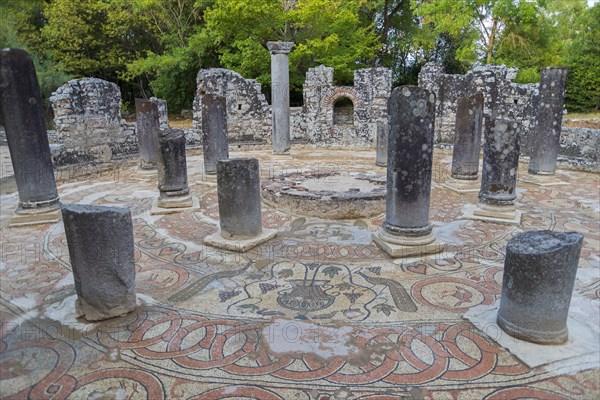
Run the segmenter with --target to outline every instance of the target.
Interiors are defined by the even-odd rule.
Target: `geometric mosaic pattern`
[[[202,246],[202,238],[217,231],[218,217],[215,179],[201,174],[202,157],[189,150],[188,163],[191,190],[201,200],[201,212],[150,216],[151,200],[158,195],[155,181],[137,176],[134,163],[125,163],[109,171],[95,171],[89,176],[71,178],[61,171],[58,184],[62,202],[127,206],[132,211],[136,249],[136,286],[142,305],[132,314],[94,324],[74,319],[74,286],[62,224],[1,230],[0,299],[0,371],[2,399],[64,399],[210,399],[233,398],[278,399],[387,399],[410,398],[449,399],[525,399],[600,398],[600,366],[596,363],[570,374],[578,359],[564,360],[559,366],[530,368],[493,340],[499,332],[481,331],[462,318],[474,306],[493,304],[500,296],[505,245],[518,232],[536,229],[572,230],[585,234],[576,291],[594,302],[590,315],[600,311],[600,175],[559,169],[559,175],[570,186],[540,187],[518,182],[517,205],[524,213],[522,225],[514,226],[461,219],[463,206],[476,202],[477,194],[458,194],[439,185],[448,177],[450,154],[436,150],[430,217],[436,235],[449,245],[442,254],[394,261],[371,242],[371,233],[381,226],[383,215],[357,220],[328,220],[292,214],[263,205],[263,226],[278,230],[278,236],[243,255]],[[374,152],[294,148],[291,156],[271,156],[269,148],[235,152],[230,155],[259,158],[262,177],[307,169],[384,173],[384,168],[374,166]],[[1,197],[0,222],[5,226],[18,202],[15,194]]]

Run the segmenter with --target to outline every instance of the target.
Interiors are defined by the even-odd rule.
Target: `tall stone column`
[[[472,210],[472,214],[467,214],[468,218],[516,224],[520,224],[521,212],[515,207],[518,166],[520,148],[519,141],[520,125],[515,121],[506,120],[494,118],[492,122],[492,131],[485,131],[485,141],[483,153],[483,163],[482,180],[479,195],[479,202],[476,208]]]
[[[500,306],[497,317],[497,323],[508,334],[523,340],[543,344],[560,344],[566,342],[568,338],[567,322],[569,307],[573,291],[583,239],[582,234],[575,232],[556,232],[555,231],[532,231],[521,233],[512,238],[507,244]]]
[[[150,100],[139,99],[135,98],[136,114],[136,128],[138,140],[140,159],[140,170],[155,173],[157,166],[158,144],[158,139],[160,128],[159,110],[157,104]]]
[[[431,91],[415,86],[404,86],[394,89],[389,100],[389,120],[386,218],[382,229],[373,235],[373,240],[392,257],[403,257],[441,252],[444,246],[436,240],[432,233],[432,227],[429,220],[430,197],[432,173],[435,112],[435,96]]]
[[[217,168],[217,160],[225,159],[229,157],[228,148],[227,121],[226,97],[208,93],[202,95],[202,126],[203,148],[204,168],[205,174],[216,174]]]
[[[0,53],[0,105],[20,201],[15,214],[9,226],[18,226],[53,223],[60,219],[59,198],[56,185],[41,99],[40,90],[33,61],[27,52],[19,49],[2,49]]]
[[[289,62],[288,55],[291,51],[294,43],[290,42],[268,42],[267,46],[271,54],[271,77],[272,97],[271,101],[272,105],[272,145],[274,154],[286,154],[289,150],[291,146],[290,131],[289,81]]]
[[[377,126],[376,146],[376,166],[387,166],[388,141],[388,126],[384,123],[378,122],[376,126]]]
[[[203,243],[216,247],[241,252],[246,251],[274,237],[278,231],[262,228],[262,222],[260,188],[259,166],[258,159],[244,158],[217,160],[217,177],[220,230],[216,233],[205,238]]]
[[[63,219],[71,264],[78,299],[76,303],[78,314],[91,321],[101,320],[123,315],[136,309],[134,243],[131,213],[128,208],[73,204],[64,204],[62,208]]]
[[[157,215],[183,211],[191,207],[195,208],[199,208],[199,200],[191,196],[188,184],[187,167],[185,150],[186,142],[185,133],[180,129],[169,128],[160,132],[159,141],[159,149],[157,157],[158,171],[158,188],[160,192],[159,196],[153,203],[151,211],[151,215]]]
[[[531,144],[531,157],[528,171],[530,174],[539,175],[554,175],[556,170],[558,152],[560,147],[560,138],[568,69],[565,67],[548,67],[541,70],[541,80],[539,86],[539,104],[536,113],[536,122]]]
[[[477,183],[483,119],[483,104],[484,98],[482,92],[471,95],[459,97],[457,101],[457,106],[451,174],[450,180],[443,185],[457,192],[474,192],[479,191],[479,186]]]

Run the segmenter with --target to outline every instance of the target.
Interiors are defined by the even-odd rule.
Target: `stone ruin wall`
[[[121,117],[121,93],[119,88],[116,84],[95,78],[84,78],[69,81],[54,92],[50,98],[54,114],[54,120],[56,127],[56,132],[49,136],[53,158],[56,165],[72,164],[91,161],[106,162],[111,160],[114,155],[132,153],[137,151],[137,142],[134,125],[126,123]]]
[[[120,155],[138,152],[135,124],[126,122],[121,116],[121,93],[119,88],[116,84],[97,78],[84,78],[69,81],[54,92],[50,98],[54,114],[55,131],[49,133],[52,154],[55,165],[77,164],[84,162],[107,162]],[[160,126],[164,128],[168,127],[168,114],[166,101],[154,97],[149,99],[158,105]]]
[[[270,143],[271,131],[271,111],[265,97],[261,92],[261,85],[254,80],[245,78],[233,71],[219,68],[200,70],[197,76],[197,90],[193,105],[193,131],[189,135],[192,143],[202,144],[201,130],[202,122],[202,98],[205,93],[215,94],[226,97],[228,135],[229,143],[244,142]]]
[[[518,70],[517,68],[508,68],[502,65],[489,65],[476,67],[463,75],[445,74],[441,65],[433,63],[426,63],[419,73],[419,85],[433,91],[436,96],[436,143],[453,143],[457,101],[458,97],[473,94],[480,90],[484,95],[484,124],[488,124],[490,117],[494,114],[498,117],[519,121],[522,125],[521,134],[521,146],[523,154],[528,154],[529,139],[533,129],[535,119],[534,110],[539,98],[538,84],[519,84],[513,82]]]
[[[293,142],[332,145],[374,146],[377,129],[387,129],[387,102],[391,92],[391,71],[383,68],[370,68],[355,71],[355,86],[333,86],[333,68],[319,66],[308,71],[304,89],[304,106],[290,108],[290,131]],[[73,79],[61,87],[50,98],[55,116],[56,131],[49,134],[53,159],[56,166],[86,162],[106,162],[119,155],[137,152],[137,140],[134,123],[126,123],[120,115],[121,95],[117,84],[94,78]],[[521,121],[523,125],[522,154],[527,155],[530,133],[533,127],[535,106],[538,99],[538,84],[515,84],[516,69],[502,66],[479,66],[464,75],[444,74],[441,65],[431,63],[424,66],[419,76],[419,84],[436,93],[436,142],[452,143],[456,109],[456,99],[461,95],[482,91],[485,97],[484,114],[488,119],[494,109],[500,116]],[[235,72],[224,69],[200,70],[198,77],[198,91],[194,101],[193,128],[185,130],[189,145],[200,145],[202,141],[200,130],[202,93],[217,93],[226,96],[230,143],[271,143],[271,108],[261,92],[261,85],[250,79],[245,79]],[[562,127],[560,156],[572,157],[597,163],[599,159],[600,131],[595,129]],[[353,124],[335,125],[333,111],[335,102],[345,96],[353,102]],[[163,99],[151,98],[159,107],[161,128],[168,126],[167,105]]]
[[[518,72],[518,68],[508,68],[502,65],[488,65],[476,67],[463,75],[445,74],[441,65],[434,63],[426,63],[419,74],[419,85],[433,91],[436,95],[436,143],[453,143],[457,101],[458,97],[480,91],[484,94],[484,118],[488,119],[495,112],[497,116],[518,121],[522,124],[521,137],[521,154],[528,156],[530,152],[530,144],[531,136],[535,127],[535,114],[539,101],[539,84],[521,84],[513,82]],[[565,160],[569,158],[582,166],[596,166],[600,158],[600,130],[584,128],[571,128],[563,126],[560,141],[559,159]]]
[[[357,70],[354,75],[355,85],[342,87],[333,85],[333,68],[319,66],[308,71],[304,89],[304,106],[290,108],[290,134],[293,142],[333,145],[352,145],[373,146],[378,125],[387,124],[387,101],[391,93],[391,71],[383,68],[374,68]],[[209,69],[200,71],[197,78],[197,91],[193,106],[193,128],[200,141],[202,95],[207,92],[227,96],[227,110],[228,132],[230,143],[245,142],[270,143],[271,137],[271,108],[261,91],[261,85],[250,79],[245,79],[235,72],[224,69]],[[337,100],[346,97],[353,102],[353,124],[334,124],[334,105]]]
[[[371,68],[356,70],[354,74],[354,86],[334,86],[333,81],[334,68],[320,66],[308,70],[303,88],[304,103],[302,109],[304,120],[304,137],[307,142],[316,144],[345,145],[374,146],[378,126],[387,126],[387,103],[391,94],[392,82],[391,70],[384,68]],[[353,124],[334,124],[334,104],[343,97],[351,100],[353,105]]]

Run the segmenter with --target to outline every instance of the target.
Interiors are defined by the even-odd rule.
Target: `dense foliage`
[[[337,84],[352,84],[354,69],[370,66],[383,66],[392,69],[395,84],[416,83],[419,68],[427,61],[442,62],[449,73],[463,73],[474,63],[500,63],[520,68],[518,82],[534,82],[539,80],[539,69],[544,66],[565,65],[570,67],[567,101],[568,110],[591,111],[600,108],[600,4],[589,7],[586,0],[0,0],[0,11],[3,21],[0,31],[0,47],[22,47],[33,54],[44,96],[71,77],[94,76],[119,83],[128,106],[134,98],[154,95],[167,99],[172,112],[191,108],[197,71],[202,68],[220,67],[229,68],[262,83],[268,96],[270,79],[270,56],[265,44],[272,40],[294,41],[295,47],[290,56],[290,78],[293,104],[301,102],[302,85],[307,69],[321,64],[334,67]]]

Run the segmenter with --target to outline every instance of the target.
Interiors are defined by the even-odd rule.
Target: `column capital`
[[[267,42],[267,47],[273,56],[273,54],[288,54],[291,52],[293,45],[294,47],[294,42],[284,42],[271,41]]]

